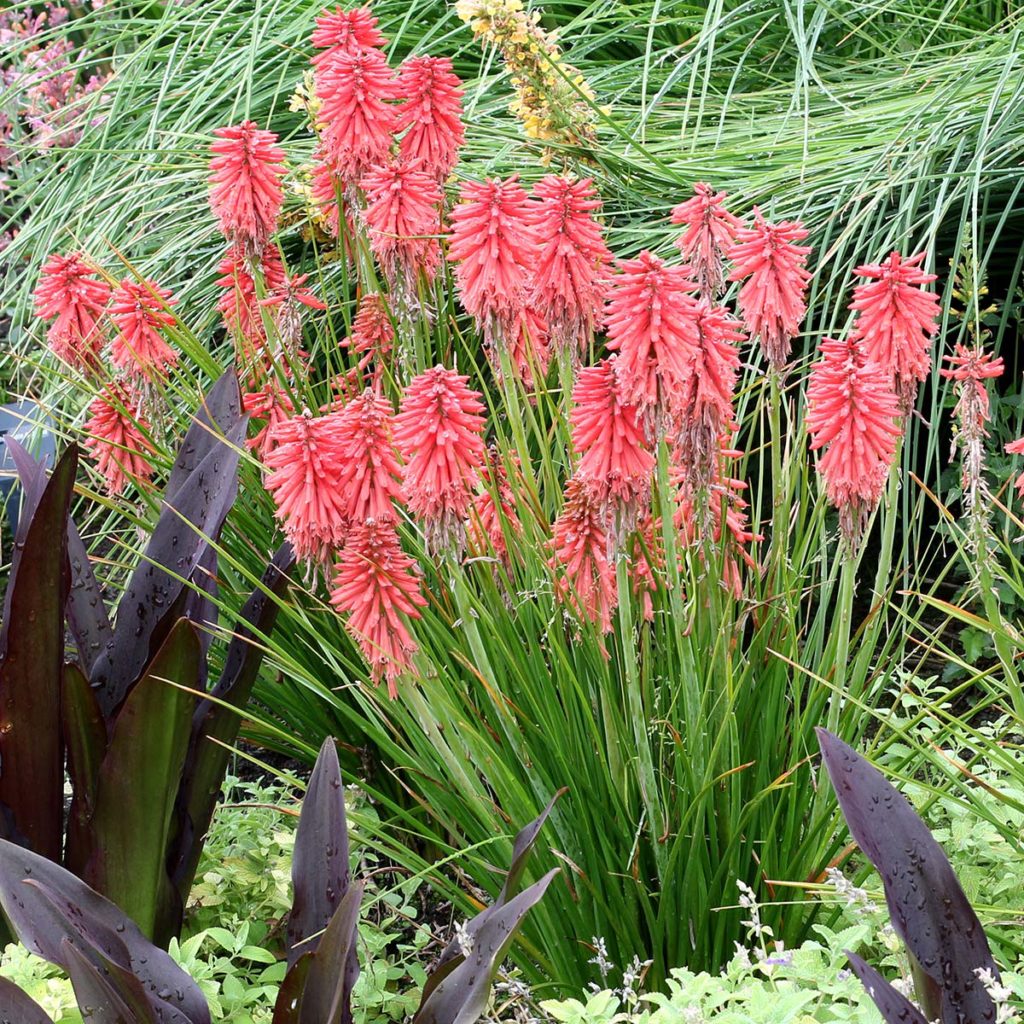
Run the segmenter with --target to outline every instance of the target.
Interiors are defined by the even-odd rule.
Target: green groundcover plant
[[[926,610],[941,604],[929,575],[931,495],[903,470],[917,458],[918,405],[938,416],[943,386],[955,390],[961,521],[949,527],[995,623],[993,546],[984,460],[990,383],[1000,367],[980,326],[983,274],[1018,183],[1009,171],[982,214],[977,181],[951,171],[940,202],[921,163],[886,158],[886,182],[857,204],[824,187],[837,161],[824,150],[809,202],[789,203],[782,179],[787,158],[810,150],[807,126],[776,120],[781,156],[730,196],[701,181],[710,165],[666,165],[667,139],[604,144],[599,74],[579,76],[547,27],[514,4],[461,4],[458,12],[510,76],[516,112],[543,158],[513,161],[522,178],[477,173],[487,131],[464,133],[462,114],[473,101],[444,57],[415,52],[396,71],[373,11],[326,12],[288,56],[316,51],[312,69],[280,64],[294,110],[265,96],[211,125],[160,224],[175,239],[153,252],[112,208],[108,246],[52,245],[36,220],[11,245],[46,248],[34,298],[54,355],[28,359],[93,457],[89,530],[118,545],[102,570],[115,587],[137,555],[126,524],[150,519],[148,500],[182,417],[231,350],[254,426],[240,466],[241,491],[221,540],[222,604],[239,606],[283,530],[302,560],[304,588],[281,606],[278,631],[260,636],[272,667],[257,690],[266,712],[251,731],[265,742],[305,749],[335,727],[410,840],[447,849],[484,842],[538,813],[552,790],[571,788],[552,814],[547,862],[565,869],[526,926],[533,975],[584,983],[599,939],[617,963],[650,957],[649,985],[678,965],[719,968],[744,932],[734,881],[755,885],[779,938],[793,944],[809,926],[785,882],[813,884],[842,850],[811,762],[819,723],[858,741],[896,698],[891,683]],[[979,117],[967,87],[990,90],[979,153],[1007,159],[1017,85],[958,71],[961,104]],[[985,699],[1022,715],[1013,631],[1003,627]],[[678,72],[644,68],[642,126],[679,116]],[[729,130],[760,115],[738,102],[718,122],[720,162],[740,142]],[[978,69],[1013,42],[1011,32],[974,43]],[[201,251],[207,263],[180,291],[167,287],[183,261]],[[684,101],[717,106],[697,62]],[[908,61],[910,81],[929,79],[937,66],[921,52]],[[622,184],[635,175],[661,193],[654,204]],[[203,215],[199,177],[210,173],[212,216]],[[938,439],[928,438],[923,463],[934,476]],[[903,124],[909,101],[903,92],[887,116]],[[218,57],[202,88],[222,82]],[[949,275],[938,251],[957,255]]]

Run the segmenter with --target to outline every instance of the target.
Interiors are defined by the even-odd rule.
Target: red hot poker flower
[[[345,406],[339,417],[340,452],[342,469],[340,482],[346,503],[346,518],[353,523],[370,519],[384,519],[394,514],[392,502],[401,500],[401,470],[393,440],[393,417],[390,402],[368,389]]]
[[[530,216],[536,239],[537,251],[530,302],[547,321],[552,340],[559,346],[576,354],[583,351],[601,317],[603,293],[612,256],[601,236],[601,228],[593,218],[602,206],[591,179],[575,180],[563,176],[547,175],[534,186]]]
[[[361,184],[368,200],[365,215],[371,249],[392,287],[401,287],[408,295],[415,295],[417,279],[422,274],[429,283],[433,278],[440,260],[439,233],[441,192],[436,180],[416,164],[397,162],[373,170],[364,177]]]
[[[552,568],[561,568],[562,572],[555,580],[557,596],[580,616],[592,622],[605,634],[612,629],[611,615],[617,604],[615,569],[608,553],[609,546],[601,512],[596,502],[582,482],[573,476],[566,484],[564,508],[553,525],[554,554],[551,560]]]
[[[489,445],[487,452],[486,464],[481,472],[484,489],[474,497],[468,525],[470,548],[475,554],[483,554],[490,550],[500,559],[507,564],[509,560],[506,538],[506,529],[515,537],[521,536],[522,528],[516,508],[515,497],[499,451],[495,445]],[[519,468],[516,461],[515,470]]]
[[[374,682],[386,678],[390,699],[397,698],[397,678],[410,667],[410,656],[418,649],[409,629],[408,620],[420,618],[419,609],[427,603],[421,592],[419,578],[410,571],[416,563],[402,551],[393,518],[389,517],[378,520],[371,519],[353,528],[337,565],[330,600],[337,612],[350,614],[346,625],[358,643],[370,667]]]
[[[507,343],[525,306],[529,273],[535,262],[535,241],[529,225],[528,198],[516,175],[505,180],[491,179],[481,183],[468,181],[461,187],[459,204],[453,209],[449,256],[457,265],[455,275],[462,305],[473,318],[489,344],[497,342]]]
[[[546,321],[533,308],[527,307],[521,313],[518,321],[513,330],[509,345],[509,359],[518,377],[527,391],[533,391],[538,384],[542,384],[547,374],[550,362],[549,333]],[[531,395],[531,401],[536,397]]]
[[[747,281],[740,289],[738,300],[743,320],[750,335],[759,339],[771,367],[779,373],[789,358],[791,340],[797,332],[806,312],[805,292],[810,276],[804,265],[812,248],[793,244],[807,237],[808,233],[798,221],[767,222],[755,206],[755,227],[739,229],[728,254],[734,265],[729,281]]]
[[[312,64],[316,67],[327,61],[338,53],[354,54],[366,49],[383,48],[388,42],[377,27],[379,21],[372,13],[369,4],[346,11],[337,5],[333,12],[325,9],[317,18],[315,27],[311,37],[311,45],[324,52],[313,55]]]
[[[318,418],[304,412],[274,425],[269,437],[269,447],[264,460],[269,472],[264,483],[275,502],[277,516],[298,557],[313,562],[327,562],[331,550],[344,542],[348,527],[347,510],[341,479],[344,466],[339,413],[332,413]]]
[[[677,402],[678,435],[675,455],[685,468],[687,485],[697,491],[711,484],[720,445],[718,440],[729,428],[733,420],[733,397],[740,360],[737,346],[746,338],[739,323],[723,306],[713,305],[703,298],[698,302],[695,318],[698,339],[692,371]]]
[[[924,381],[930,368],[929,347],[938,328],[939,300],[937,294],[920,287],[936,280],[936,275],[925,273],[920,267],[927,253],[922,252],[905,261],[898,252],[892,252],[883,264],[858,266],[853,273],[870,280],[854,289],[854,299],[849,308],[858,311],[855,330],[863,340],[868,358],[892,374],[895,389],[905,412],[913,406],[919,383]]]
[[[219,222],[221,230],[229,242],[242,245],[250,256],[259,254],[275,230],[283,203],[284,151],[276,145],[278,137],[274,132],[259,129],[253,121],[245,121],[237,126],[217,129],[214,133],[218,140],[212,144],[210,205]]]
[[[851,336],[844,340],[823,339],[820,346],[821,358],[812,368],[807,388],[808,410],[806,420],[812,451],[826,449],[816,466],[824,481],[828,500],[839,512],[842,532],[851,549],[856,550],[869,518],[881,497],[901,432],[898,424],[899,408],[888,373],[876,364],[865,359],[857,339]]]
[[[319,67],[316,79],[316,91],[321,103],[319,117],[323,125],[322,142],[327,164],[346,187],[355,185],[372,167],[386,162],[396,124],[394,107],[387,103],[398,96],[391,72],[383,55],[378,50],[362,50],[356,54],[338,53]]]
[[[624,402],[638,407],[642,415],[650,416],[660,434],[665,431],[672,418],[673,404],[691,373],[698,342],[696,323],[696,303],[687,293],[696,289],[685,266],[668,266],[660,258],[645,250],[635,259],[618,261],[618,270],[609,289],[606,313],[608,348],[619,353],[617,368]]]
[[[115,366],[139,382],[165,377],[167,368],[176,364],[178,355],[161,337],[159,329],[175,325],[175,319],[169,308],[177,303],[170,290],[161,288],[151,280],[140,282],[125,278],[112,293],[110,316],[118,332],[111,345],[111,358]]]
[[[353,320],[351,332],[341,343],[341,347],[350,348],[359,356],[359,370],[365,369],[370,361],[375,362],[375,375],[382,371],[382,362],[392,350],[395,336],[394,328],[383,297],[378,293],[366,293],[360,299],[356,315]]]
[[[1005,451],[1009,454],[1024,454],[1024,437],[1023,437],[1005,445]],[[1024,498],[1024,472],[1014,481],[1014,486],[1022,498]]]
[[[86,437],[84,445],[97,461],[97,468],[102,475],[109,495],[120,495],[129,480],[139,483],[150,479],[154,470],[147,457],[155,451],[143,431],[149,431],[149,424],[141,419],[137,405],[118,383],[107,384],[104,390],[89,406],[90,415],[84,426]]]
[[[238,357],[243,366],[250,366],[256,353],[264,349],[266,342],[266,333],[260,310],[255,281],[244,248],[237,245],[230,248],[218,266],[219,277],[215,283],[224,290],[217,304],[227,330],[234,340]],[[277,245],[269,243],[263,249],[261,264],[265,288],[273,294],[279,291],[285,286],[286,274]]]
[[[615,366],[618,357],[613,356],[580,371],[572,396],[573,409],[570,417],[573,445],[580,457],[575,476],[593,496],[602,509],[613,512],[618,534],[629,532],[649,503],[651,476],[656,461],[647,446],[636,408],[625,403],[622,399]]]
[[[458,536],[469,509],[478,481],[484,455],[482,404],[479,393],[467,387],[468,378],[440,365],[415,377],[406,388],[395,424],[395,440],[405,463],[404,492],[410,511],[422,520],[430,546],[440,548]]]
[[[403,133],[399,146],[400,158],[410,164],[419,161],[422,170],[442,182],[453,171],[458,159],[458,152],[464,140],[464,129],[461,118],[463,92],[460,79],[453,73],[451,60],[445,57],[408,57],[399,68],[398,92],[403,98],[396,111],[396,133]]]
[[[49,346],[58,358],[73,366],[82,367],[96,366],[104,339],[97,323],[110,297],[111,290],[105,282],[96,278],[93,271],[83,260],[79,252],[65,255],[53,254],[47,260],[42,269],[34,297],[36,316],[54,320],[47,333]]]
[[[281,386],[274,378],[267,380],[262,390],[249,392],[243,395],[243,407],[252,420],[263,420],[265,424],[247,444],[264,459],[273,446],[273,438],[278,425],[294,416],[295,411],[293,403]]]
[[[710,301],[719,295],[724,287],[724,262],[728,251],[742,225],[742,221],[724,207],[727,192],[716,192],[707,183],[699,182],[694,185],[694,197],[672,208],[671,223],[684,225],[684,230],[677,243],[685,261],[689,264],[702,296]]]

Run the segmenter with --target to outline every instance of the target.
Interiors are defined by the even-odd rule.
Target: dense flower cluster
[[[76,252],[65,255],[52,254],[42,268],[39,282],[34,294],[36,316],[53,321],[47,335],[50,348],[60,359],[74,366],[83,367],[95,366],[105,340],[99,322],[110,298],[111,289]]]

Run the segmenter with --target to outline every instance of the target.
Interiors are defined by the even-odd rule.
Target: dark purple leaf
[[[52,1024],[52,1020],[45,1011],[16,985],[7,979],[0,976],[0,1024]]]
[[[355,956],[356,940],[363,886],[358,881],[350,886],[322,936],[317,951],[311,955],[311,961],[302,995],[298,1024],[352,1024],[351,1002],[352,990],[359,973],[358,962]]]
[[[101,653],[92,669],[91,682],[97,689],[100,706],[109,718],[138,679],[171,627],[187,608],[179,602],[186,580],[191,579],[211,540],[216,540],[236,495],[239,446],[244,442],[245,420],[240,420],[232,429],[226,441],[219,441],[192,472],[187,485],[180,488],[173,501],[164,504],[143,559],[132,576],[117,608],[113,644]]]
[[[289,969],[279,990],[275,1003],[272,1024],[299,1024],[304,991],[310,967],[313,960],[312,954],[305,954]]]
[[[137,997],[134,1003],[127,1001],[113,980],[113,976],[94,964],[89,956],[65,938],[62,943],[65,961],[64,966],[70,978],[83,1018],[93,1024],[160,1024],[153,1009],[140,991],[131,993]]]
[[[444,975],[438,983],[425,985],[423,999],[412,1024],[474,1024],[486,1008],[493,980],[513,941],[517,930],[527,912],[541,899],[549,884],[558,872],[556,867],[534,884],[501,906],[490,908],[484,923],[472,937],[470,950],[461,952],[444,966]]]
[[[82,876],[86,882],[128,913],[146,935],[162,944],[170,939],[179,915],[173,905],[175,897],[167,870],[171,823],[189,740],[194,697],[179,687],[194,687],[202,656],[195,628],[186,618],[179,620],[136,686],[131,690],[118,713],[96,783],[95,808],[91,821],[92,853]]]
[[[64,864],[74,873],[81,875],[88,860],[90,849],[90,824],[95,808],[96,787],[101,763],[106,752],[108,736],[107,728],[93,690],[77,665],[67,664],[64,669],[62,704],[63,733],[67,752],[67,770],[73,794],[68,821]]]
[[[232,433],[243,418],[242,401],[235,368],[233,366],[222,374],[203,398],[199,407],[194,415],[180,447],[165,489],[165,500],[172,501],[195,469],[209,453],[221,444],[224,437]]]
[[[287,929],[289,967],[305,952],[315,952],[319,943],[319,934],[325,929],[344,897],[349,883],[349,849],[343,784],[334,741],[329,737],[322,745],[304,798],[295,841],[292,868],[294,898]]]
[[[24,836],[31,848],[48,857],[60,859],[62,847],[63,785],[63,750],[60,713],[60,696],[64,648],[64,607],[69,585],[65,529],[77,465],[77,448],[67,449],[45,486],[25,530],[23,545],[16,547],[11,566],[0,639],[0,798],[16,831],[7,830],[4,834]]]
[[[68,624],[84,667],[88,670],[101,652],[112,642],[113,633],[100,587],[97,581],[86,549],[73,519],[69,516],[67,525],[68,537],[68,552],[71,578],[70,589],[66,606]]]
[[[852,969],[877,1007],[887,1024],[929,1024],[924,1015],[903,995],[898,991],[873,968],[852,952],[845,951]]]
[[[150,996],[179,1012],[192,1024],[210,1024],[209,1008],[198,986],[166,953],[147,940],[127,915],[69,872],[48,860],[7,842],[0,841],[0,903],[21,942],[31,951],[52,963],[65,967],[62,945],[64,938],[99,951],[137,976]]]
[[[239,616],[239,623],[229,645],[222,674],[212,695],[229,706],[206,700],[200,702],[193,719],[192,736],[182,784],[178,815],[179,825],[173,876],[175,885],[182,899],[186,898],[193,880],[202,846],[222,785],[230,754],[228,748],[235,742],[241,721],[241,712],[247,704],[264,656],[262,638],[272,631],[279,612],[279,604],[289,585],[288,573],[296,562],[291,544],[285,543],[274,555],[258,587],[247,600]]]
[[[821,751],[843,813],[855,841],[877,869],[882,879],[892,924],[924,972],[941,991],[942,1020],[948,1024],[995,1020],[994,1004],[975,972],[984,967],[999,976],[981,925],[969,903],[944,852],[907,800],[870,764],[845,743],[823,729],[817,729]]]
[[[8,434],[3,436],[2,441],[9,452],[17,470],[23,496],[21,512],[18,519],[18,525],[14,540],[17,547],[24,542],[30,520],[46,485],[46,474],[44,461],[35,458],[13,437]]]

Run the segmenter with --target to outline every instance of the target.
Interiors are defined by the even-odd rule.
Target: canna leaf
[[[165,1013],[165,1021],[178,1020],[171,1012],[180,1013],[189,1024],[210,1024],[210,1014],[204,996],[193,980],[162,950],[150,943],[126,914],[59,865],[6,841],[0,841],[0,905],[22,943],[32,952],[67,970],[64,940],[97,951],[138,977],[154,1004]]]
[[[995,1006],[974,971],[985,967],[999,977],[981,924],[969,903],[944,852],[907,800],[870,764],[845,743],[823,729],[816,730],[827,769],[852,836],[880,873],[893,926],[930,982],[919,991],[926,1015],[941,1009],[941,1019],[948,1024],[970,1021],[994,1020]],[[929,1007],[928,992],[934,985],[940,994],[940,1007]]]
[[[285,543],[275,554],[261,580],[261,585],[250,595],[239,616],[239,626],[229,645],[222,674],[213,691],[213,696],[227,703],[230,708],[206,699],[200,702],[193,717],[192,734],[181,788],[175,849],[173,879],[183,905],[191,887],[201,851],[201,840],[208,828],[220,792],[230,755],[224,744],[230,746],[236,738],[241,722],[240,712],[246,706],[264,656],[264,650],[259,639],[272,631],[279,612],[279,604],[290,583],[288,573],[295,564],[295,557],[290,544]]]
[[[278,992],[271,1024],[299,1024],[304,991],[308,974],[313,958],[312,954],[303,954],[288,971]]]
[[[84,870],[89,854],[90,823],[95,810],[96,790],[100,767],[106,752],[108,739],[106,725],[93,690],[77,665],[68,663],[64,668],[61,710],[64,740],[67,750],[67,769],[73,795],[68,820],[64,865],[78,875]]]
[[[77,447],[68,448],[43,488],[30,518],[24,517],[24,542],[14,549],[0,635],[0,802],[6,809],[1,830],[6,837],[18,837],[44,856],[59,860],[62,850],[63,781],[63,751],[60,714],[60,697],[64,647],[64,607],[69,586],[66,535],[66,525],[77,464]]]
[[[475,1024],[486,1008],[493,980],[515,937],[515,933],[526,914],[542,897],[558,870],[554,868],[534,884],[501,906],[488,908],[484,922],[473,934],[469,951],[462,950],[445,965],[443,978],[435,984],[425,986],[424,995],[412,1024]]]
[[[81,659],[82,665],[88,668],[93,664],[98,656],[112,641],[113,633],[107,610],[86,549],[73,519],[69,516],[67,526],[67,538],[71,580],[66,609],[67,622]]]
[[[863,985],[887,1024],[928,1024],[926,1017],[901,993],[897,990],[874,969],[854,953],[846,951],[851,968]]]
[[[0,1021],[4,1024],[52,1024],[52,1020],[42,1008],[15,984],[6,978],[0,977]]]
[[[165,931],[169,917],[175,921],[178,915],[170,910],[176,900],[166,868],[172,816],[188,745],[194,697],[177,686],[194,686],[202,654],[194,626],[184,618],[178,621],[137,685],[130,692],[114,723],[108,748],[99,770],[91,828],[91,852],[82,878],[127,912],[146,935],[162,944],[174,933]]]
[[[319,935],[328,925],[345,896],[349,883],[349,849],[343,784],[334,741],[329,736],[322,745],[304,798],[295,841],[292,868],[294,899],[287,927],[289,967],[305,952],[316,952],[320,940]],[[351,965],[345,969],[358,971],[354,945],[351,951]]]
[[[363,888],[361,881],[349,886],[320,941],[317,951],[312,954],[301,1001],[298,1024],[352,1024],[351,994],[360,969],[355,955],[356,939]]]
[[[131,993],[137,997],[131,1003],[123,997],[119,987],[113,980],[113,974],[95,965],[90,958],[67,938],[61,941],[65,969],[68,974],[84,1019],[88,1019],[91,1024],[159,1024],[158,1018],[141,991]]]
[[[186,480],[164,504],[143,559],[132,576],[118,605],[112,644],[100,654],[91,671],[91,684],[97,688],[101,708],[110,719],[141,675],[173,624],[187,609],[187,602],[179,604],[186,580],[192,579],[197,567],[202,564],[209,545],[219,534],[237,491],[237,468],[247,420],[243,418],[233,425],[224,440],[217,440]]]

